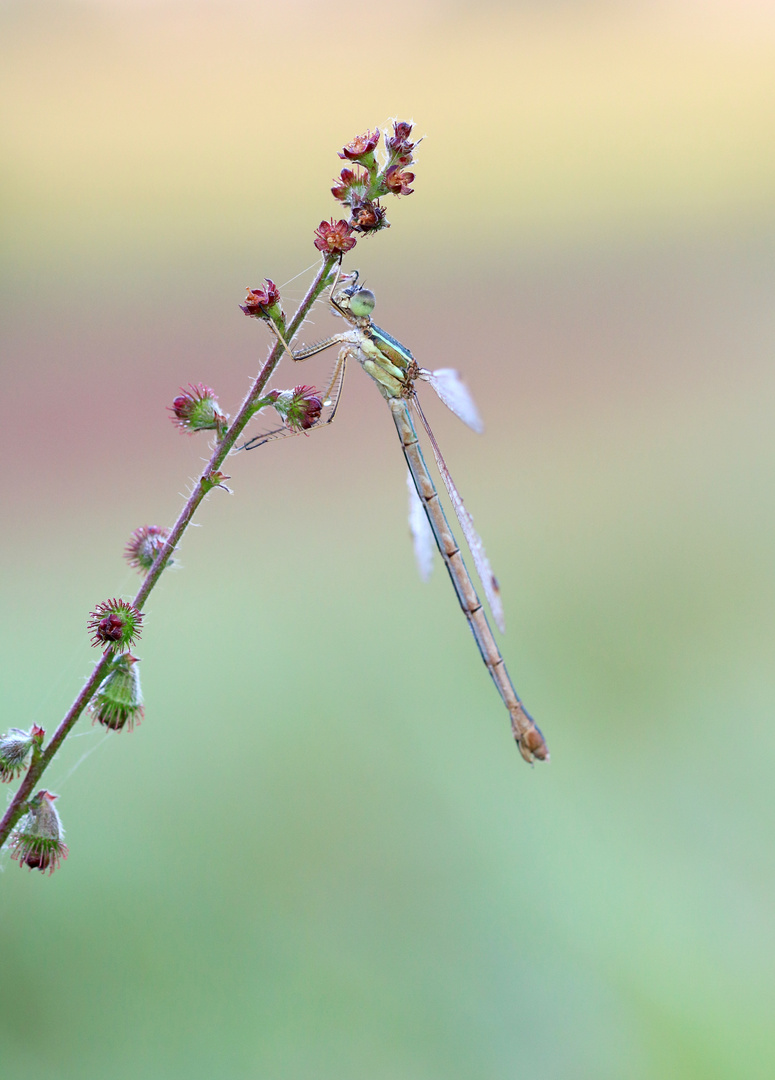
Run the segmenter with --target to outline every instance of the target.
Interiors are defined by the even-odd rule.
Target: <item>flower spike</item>
[[[380,205],[379,198],[390,194],[398,196],[411,194],[415,174],[407,168],[413,161],[413,151],[418,143],[409,141],[413,126],[411,122],[394,120],[392,135],[385,134],[385,158],[380,167],[374,154],[381,133],[368,131],[352,140],[339,154],[340,158],[355,162],[361,166],[360,170],[344,168],[331,190],[335,198],[351,208],[351,215],[347,223],[354,232],[371,233],[389,227],[384,208]],[[337,238],[331,234],[332,220],[329,226],[322,222],[314,244],[323,252],[344,251],[348,248],[338,246]]]

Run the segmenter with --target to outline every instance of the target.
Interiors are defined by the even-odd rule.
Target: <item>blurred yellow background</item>
[[[292,311],[317,263],[312,230],[339,210],[330,193],[343,143],[394,116],[415,120],[419,146],[414,195],[388,204],[391,230],[360,242],[350,258],[379,297],[375,317],[425,364],[463,370],[488,425],[480,439],[431,401],[427,411],[501,582],[509,629],[501,645],[518,689],[549,740],[551,764],[527,769],[440,565],[429,586],[418,582],[406,528],[404,466],[388,411],[366,377],[353,370],[333,428],[230,460],[232,496],[214,492],[182,545],[182,564],[152,595],[141,649],[147,717],[135,734],[105,737],[84,719],[46,777],[64,819],[71,856],[51,880],[0,858],[0,1062],[8,1080],[257,1078],[264,1080],[748,1080],[773,1076],[774,591],[773,312],[775,13],[768,2],[398,2],[387,6],[101,0],[8,0],[1,4],[3,389],[2,729],[37,722],[52,731],[93,663],[84,624],[96,602],[137,589],[120,553],[135,526],[172,523],[208,445],[175,432],[164,411],[182,384],[206,381],[233,415],[269,346],[265,328],[238,311],[245,287],[273,277]],[[276,387],[325,380],[332,357],[278,372]],[[333,325],[321,308],[304,332],[309,342]]]

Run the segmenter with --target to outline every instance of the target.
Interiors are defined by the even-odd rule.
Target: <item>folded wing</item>
[[[409,501],[409,524],[413,542],[415,556],[420,576],[423,581],[428,581],[432,572],[434,554],[436,546],[435,539],[422,502],[417,493],[411,473],[407,470],[407,482]]]
[[[433,371],[421,371],[420,378],[429,383],[443,403],[468,426],[478,433],[483,433],[484,425],[475,403],[468,389],[456,370],[449,368],[443,368]]]
[[[492,571],[483,543],[474,526],[472,517],[466,508],[449,472],[432,431],[416,397],[413,403],[430,441],[438,469],[444,483],[474,561],[475,568],[480,579],[495,622],[501,632],[505,632],[505,620],[498,582]]]

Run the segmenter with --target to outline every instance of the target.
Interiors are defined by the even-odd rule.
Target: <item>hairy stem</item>
[[[228,431],[218,442],[208,463],[173,527],[164,547],[157,557],[132,603],[140,611],[160,577],[201,502],[217,482],[214,476],[234,446],[253,414],[253,408],[282,359],[284,347],[281,341],[277,340]],[[33,761],[0,822],[0,847],[4,844],[14,826],[23,813],[38,781],[86,707],[110,668],[111,656],[106,653],[96,665],[88,680],[38,758]],[[287,337],[290,341],[298,331],[312,306],[328,283],[331,272],[339,260],[337,254],[325,257],[305,296],[287,328]]]

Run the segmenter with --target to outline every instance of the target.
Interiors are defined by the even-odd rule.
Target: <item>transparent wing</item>
[[[478,433],[483,433],[484,426],[476,405],[468,389],[456,370],[449,368],[443,368],[435,371],[421,371],[420,377],[431,385],[443,403],[468,426]]]
[[[448,470],[432,431],[416,398],[414,404],[423,426],[429,438],[438,469],[447,491],[474,561],[475,568],[480,579],[495,622],[501,632],[505,632],[505,620],[498,582],[492,571],[483,543],[474,526],[472,517],[466,508]]]
[[[409,500],[409,524],[413,542],[415,556],[420,576],[423,581],[428,581],[432,572],[435,547],[435,539],[422,502],[417,493],[411,473],[407,471],[407,481]]]

